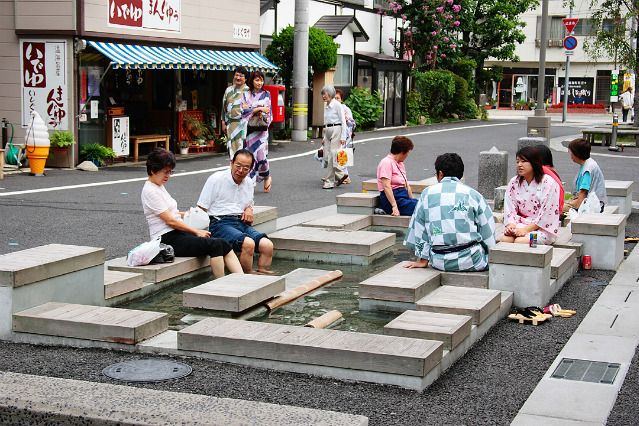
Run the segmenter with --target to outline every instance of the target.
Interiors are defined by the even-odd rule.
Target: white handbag
[[[208,230],[210,221],[209,216],[205,211],[197,207],[192,207],[187,211],[185,213],[183,219],[184,223],[192,227],[197,229]]]

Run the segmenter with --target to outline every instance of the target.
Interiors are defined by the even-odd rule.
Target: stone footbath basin
[[[402,231],[382,229],[386,232],[395,232],[397,236],[396,243],[387,254],[370,265],[350,265],[296,261],[281,259],[274,259],[272,268],[280,276],[299,268],[330,271],[339,270],[343,272],[343,277],[273,311],[249,319],[253,321],[302,326],[317,317],[331,310],[339,310],[345,319],[332,328],[337,330],[379,334],[383,334],[383,326],[398,315],[379,311],[359,311],[358,285],[365,279],[391,267],[400,262],[411,258],[411,251],[402,245],[404,236]],[[118,305],[118,307],[163,312],[169,314],[169,327],[174,330],[179,330],[206,317],[236,318],[239,316],[228,312],[184,307],[182,302],[183,298],[182,292],[211,280],[209,273],[191,280],[171,286],[145,298]],[[372,230],[381,230],[378,226]]]

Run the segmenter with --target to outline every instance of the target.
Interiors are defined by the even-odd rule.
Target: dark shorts
[[[210,220],[209,229],[212,237],[220,238],[228,242],[236,252],[241,252],[242,245],[246,236],[250,238],[255,242],[255,251],[259,253],[259,243],[262,238],[266,237],[266,234],[259,232],[249,225],[241,221],[241,219],[233,217],[223,217],[218,220],[211,216]]]
[[[218,238],[204,238],[195,236],[182,231],[174,230],[161,236],[161,242],[172,246],[177,257],[191,257],[208,256],[213,257],[224,256],[232,250],[231,245],[225,240]]]

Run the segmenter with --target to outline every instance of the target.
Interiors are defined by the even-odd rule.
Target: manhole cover
[[[130,382],[156,382],[185,377],[192,372],[192,368],[185,364],[173,361],[150,359],[137,360],[127,361],[111,365],[103,369],[102,373],[108,377],[121,381]]]
[[[601,362],[586,360],[573,359],[563,358],[551,376],[553,378],[605,384],[613,384],[618,372],[620,368],[620,364],[616,363]]]

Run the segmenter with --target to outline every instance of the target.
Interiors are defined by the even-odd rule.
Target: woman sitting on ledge
[[[559,187],[553,178],[543,172],[542,164],[538,150],[533,147],[524,147],[516,153],[517,175],[511,179],[506,192],[504,210],[504,220],[505,228],[504,235],[501,239],[502,242],[529,243],[531,233],[537,233],[537,243],[548,245],[553,243],[557,237],[560,225],[559,214]]]
[[[191,227],[182,220],[184,213],[178,211],[176,201],[170,195],[164,186],[168,181],[173,172],[176,162],[174,154],[161,148],[157,148],[149,154],[146,162],[148,178],[143,188],[141,196],[143,208],[148,224],[151,240],[161,236],[161,242],[172,246],[177,257],[189,257],[210,256],[210,265],[215,279],[224,276],[225,265],[231,273],[243,273],[240,263],[230,244],[223,239],[211,238],[209,230],[202,230]]]
[[[571,160],[581,166],[575,180],[575,191],[572,198],[565,205],[563,209],[566,212],[571,209],[578,209],[587,197],[590,191],[594,191],[600,203],[600,212],[603,212],[607,199],[604,176],[598,164],[590,156],[591,147],[589,142],[582,138],[578,138],[569,143],[568,148]]]
[[[404,136],[395,136],[392,141],[390,152],[386,157],[381,160],[377,168],[377,186],[380,193],[380,208],[388,214],[395,216],[412,216],[418,201],[413,196],[411,188],[406,177],[406,171],[404,163],[409,153],[414,147],[413,142],[408,138]]]

